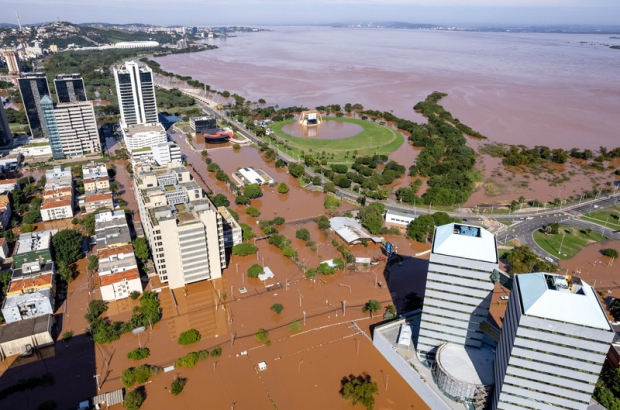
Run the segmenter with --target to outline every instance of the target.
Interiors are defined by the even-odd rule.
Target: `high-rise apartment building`
[[[44,137],[44,131],[42,127],[43,115],[40,102],[42,98],[50,95],[47,79],[44,73],[30,73],[20,75],[18,82],[20,92],[26,113],[31,133],[34,138],[40,138]]]
[[[6,50],[2,52],[2,56],[5,58],[8,68],[8,75],[18,75],[21,70],[19,63],[19,59],[16,52],[11,50]]]
[[[13,137],[12,133],[10,129],[9,125],[4,108],[2,103],[0,101],[0,146],[4,147],[10,145]]]
[[[50,146],[52,153],[54,159],[65,159],[66,157],[63,151],[61,138],[58,127],[54,110],[54,106],[53,102],[49,96],[45,95],[39,103],[41,111],[41,122],[42,128],[50,143]]]
[[[164,167],[137,166],[134,178],[134,186],[143,227],[151,248],[156,270],[160,280],[168,283],[171,289],[182,287],[190,283],[219,278],[226,265],[223,223],[221,215],[199,186],[191,177],[189,170],[177,161]]]
[[[54,112],[59,133],[63,152],[65,156],[73,157],[101,151],[100,139],[97,126],[95,113],[92,102],[84,101],[80,102],[60,103],[56,105]]]
[[[480,329],[480,325],[488,316],[492,291],[494,286],[490,278],[492,271],[498,268],[498,259],[495,238],[493,234],[480,227],[452,223],[435,228],[434,237],[427,277],[426,288],[417,349],[422,357],[426,357],[444,343],[450,343],[467,347],[479,348],[482,344],[483,333]]]
[[[503,323],[500,341],[496,349],[495,368],[495,388],[492,409],[529,409],[587,409],[600,372],[614,335],[611,327],[594,289],[579,279],[546,273],[533,273],[515,276],[512,290]]]
[[[147,67],[141,67],[135,62],[126,62],[123,68],[114,68],[114,75],[116,83],[117,94],[121,113],[121,124],[124,129],[129,125],[155,123],[158,123],[157,112],[157,108],[152,70]]]
[[[54,81],[57,97],[59,103],[66,103],[82,101],[87,101],[87,98],[83,80],[80,74],[75,73],[73,74],[57,74]]]

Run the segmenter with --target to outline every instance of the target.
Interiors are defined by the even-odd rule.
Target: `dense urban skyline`
[[[54,1],[32,0],[26,2],[4,1],[0,2],[3,10],[13,12],[3,15],[3,23],[16,23],[15,12],[19,12],[22,24],[35,24],[59,19],[78,23],[97,22],[120,23],[146,23],[167,25],[272,24],[326,24],[338,22],[397,20],[418,23],[457,25],[462,24],[590,24],[609,25],[620,24],[620,6],[614,0],[597,0],[593,1],[577,0],[564,1],[552,0],[537,1],[531,0],[507,0],[500,2],[485,0],[391,0],[386,2],[375,0],[358,1],[340,0],[335,2],[275,1],[264,2],[252,0],[215,1],[208,4],[194,0],[184,0],[174,3],[157,0],[153,1],[139,0],[124,1],[116,0],[95,4],[80,0],[66,0]],[[118,13],[118,6],[123,7],[123,13]]]

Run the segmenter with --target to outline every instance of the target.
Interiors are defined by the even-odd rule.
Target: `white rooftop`
[[[539,272],[538,273],[522,274],[515,276],[519,289],[523,306],[523,313],[526,315],[605,330],[611,329],[610,324],[601,306],[593,288],[578,278],[574,278],[570,286],[567,281],[565,276]]]
[[[494,365],[495,353],[485,348],[480,349],[451,344],[446,344],[441,346],[437,354],[437,360],[446,373],[453,378],[458,381],[471,384],[481,384],[487,386],[494,385]]]
[[[481,261],[491,263],[497,263],[498,259],[496,245],[495,236],[484,228],[462,224],[454,223],[436,227],[434,236],[432,253],[448,256]]]
[[[258,185],[262,185],[266,182],[265,179],[260,176],[254,169],[250,168],[240,168],[239,171],[240,174],[249,181],[250,184],[257,183]]]
[[[18,241],[16,248],[15,254],[21,254],[33,251],[37,251],[50,248],[51,237],[59,231],[55,229],[53,230],[49,230],[37,232],[24,233],[19,236]]]
[[[259,274],[258,278],[262,281],[272,278],[275,276],[273,272],[271,271],[269,267],[264,267],[263,270],[264,272],[261,274]]]

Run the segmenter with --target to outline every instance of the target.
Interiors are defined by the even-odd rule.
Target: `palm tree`
[[[373,318],[373,314],[381,309],[381,304],[378,300],[372,299],[371,299],[363,306],[362,311],[365,312],[370,312],[371,318]]]

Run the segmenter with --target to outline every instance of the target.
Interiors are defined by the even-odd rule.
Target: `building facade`
[[[222,215],[224,232],[224,245],[226,248],[230,248],[238,244],[242,243],[243,239],[241,227],[231,214],[228,211],[226,207],[218,207],[218,212]]]
[[[45,96],[41,99],[40,104],[42,115],[42,127],[47,138],[48,138],[53,158],[57,160],[64,159],[66,158],[63,151],[62,142],[56,118],[53,102],[49,96]]]
[[[65,169],[60,166],[56,166],[52,169],[46,171],[46,183],[43,196],[43,202],[41,208],[41,216],[44,221],[59,219],[63,219],[73,217],[73,177],[71,169]]]
[[[495,367],[495,389],[492,406],[492,410],[507,409],[569,409],[584,410],[588,408],[598,377],[615,334],[598,299],[595,290],[580,279],[545,273],[532,273],[515,276],[512,290],[503,322],[501,337],[496,350]]]
[[[156,101],[152,70],[147,67],[140,67],[135,61],[125,62],[124,68],[114,68],[114,74],[121,115],[121,124],[124,129],[130,125],[154,123],[158,122]]]
[[[84,101],[86,102],[77,102],[61,103],[57,104],[54,113],[62,150],[64,156],[69,157],[82,156],[90,153],[101,152],[101,148],[95,113],[92,102]],[[50,146],[52,142],[50,138]]]
[[[197,183],[193,181],[188,170],[179,163],[171,163],[164,167],[138,166],[134,178],[135,190],[143,227],[151,248],[156,270],[160,280],[165,283],[169,283],[170,288],[178,288],[194,282],[219,278],[226,265],[223,222],[220,214]]]
[[[2,52],[2,56],[4,57],[8,67],[8,75],[19,75],[21,71],[20,65],[19,63],[19,59],[16,52],[11,50],[6,50]]]
[[[73,74],[59,74],[55,76],[54,83],[59,104],[60,103],[67,103],[84,101],[88,101],[83,80],[80,74],[75,73]]]
[[[12,141],[13,137],[4,108],[2,103],[0,101],[0,146],[3,147],[10,146]]]
[[[99,262],[98,269],[98,273],[101,293],[103,301],[116,300],[126,298],[134,291],[142,293],[142,285],[135,256],[133,252],[133,248],[131,244],[126,244],[111,248],[102,249],[98,251]]]
[[[7,295],[2,306],[2,313],[7,323],[12,323],[18,321],[54,313],[55,285],[54,276],[55,272],[53,263],[42,264],[38,261],[23,264],[20,268],[14,270],[12,274],[12,279],[7,291]]]
[[[96,192],[94,193],[89,193],[85,195],[84,202],[85,212],[88,213],[94,212],[98,209],[104,209],[113,210],[114,208],[113,198],[111,192]]]
[[[43,119],[43,113],[41,107],[41,99],[45,96],[50,94],[47,78],[44,73],[29,73],[20,75],[18,82],[20,92],[26,113],[31,134],[35,138],[41,138],[45,136],[42,125]]]
[[[433,359],[432,355],[437,348],[444,343],[451,343],[468,347],[480,348],[482,344],[483,333],[480,329],[480,325],[488,316],[493,287],[490,275],[498,266],[497,248],[494,235],[483,228],[453,223],[435,228],[433,243],[428,271],[424,303],[417,349],[422,359]]]
[[[8,195],[0,195],[0,229],[4,230],[9,229],[9,224],[11,216],[11,206],[10,201]]]

